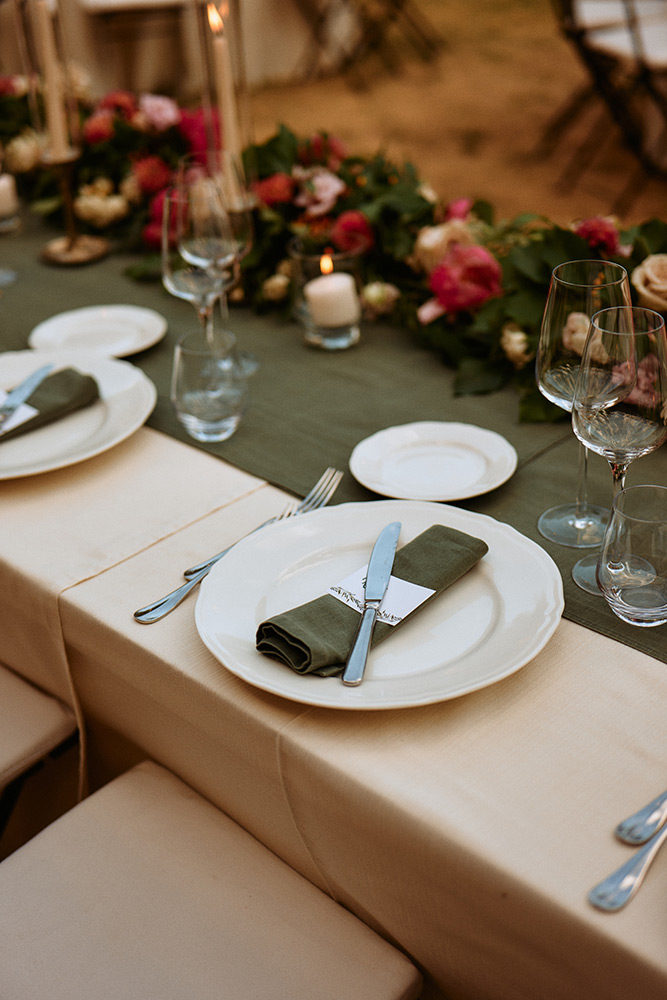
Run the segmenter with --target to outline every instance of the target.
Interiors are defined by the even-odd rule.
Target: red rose
[[[465,220],[468,216],[473,206],[474,202],[472,198],[459,198],[448,203],[445,214],[445,220],[449,221],[453,219],[460,219]]]
[[[305,165],[322,164],[332,171],[336,172],[348,153],[344,145],[336,136],[327,136],[317,132],[299,151],[299,161]]]
[[[132,166],[132,170],[143,194],[155,194],[170,183],[171,171],[167,163],[161,158],[157,156],[149,156],[135,161]]]
[[[619,234],[616,225],[612,220],[601,217],[595,217],[583,220],[574,226],[574,232],[586,241],[591,249],[611,255],[618,254],[621,248]]]
[[[13,76],[0,76],[0,96],[14,96],[16,92],[15,82]]]
[[[254,183],[253,189],[259,199],[266,205],[270,207],[275,204],[285,203],[289,203],[292,199],[294,191],[295,183],[292,177],[285,173],[276,173],[266,178]]]
[[[206,160],[207,139],[205,119],[202,108],[195,111],[181,110],[181,117],[178,127],[180,133],[187,141],[191,154],[199,159],[203,164]],[[217,137],[217,115],[212,112],[214,132]]]
[[[367,217],[360,210],[349,210],[342,213],[337,219],[331,231],[331,240],[340,251],[352,251],[356,250],[365,251],[371,248],[375,242],[373,229]]]
[[[157,193],[151,201],[149,205],[149,217],[151,221],[160,224],[162,220],[164,202],[166,195],[166,188]]]
[[[159,250],[161,246],[161,242],[162,226],[160,222],[152,221],[145,225],[142,231],[142,242],[149,248]]]
[[[431,275],[429,284],[440,305],[448,314],[477,308],[490,298],[500,294],[502,271],[499,263],[487,249],[478,245],[465,246],[457,244],[448,251],[442,263],[435,268]]]
[[[98,110],[106,110],[121,115],[129,120],[137,109],[135,97],[131,92],[122,90],[118,90],[111,92],[101,99],[98,105]]]
[[[83,127],[83,133],[85,141],[89,144],[93,145],[110,140],[114,134],[114,116],[109,110],[96,112],[87,119]]]

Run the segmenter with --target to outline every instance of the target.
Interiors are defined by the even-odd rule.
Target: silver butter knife
[[[27,400],[32,393],[44,380],[54,368],[54,364],[50,363],[41,367],[30,375],[8,393],[2,404],[0,404],[0,429],[19,406]]]
[[[401,526],[401,522],[392,522],[383,529],[375,543],[368,566],[364,591],[364,607],[358,631],[342,676],[343,684],[350,686],[360,685],[364,675],[370,645],[379,608],[389,583]]]

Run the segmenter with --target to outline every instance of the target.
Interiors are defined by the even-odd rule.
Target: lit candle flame
[[[332,273],[333,269],[333,262],[331,256],[324,254],[320,261],[320,267],[322,274],[328,274]]]
[[[221,4],[219,9],[212,3],[207,4],[207,14],[210,27],[215,34],[220,34],[224,32],[224,22],[223,17],[228,15],[228,4]]]

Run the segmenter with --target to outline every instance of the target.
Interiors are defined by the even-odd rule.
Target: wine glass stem
[[[625,478],[628,466],[625,464],[610,462],[613,479],[613,499],[615,499],[618,494],[625,486]]]
[[[576,516],[577,520],[583,519],[586,514],[588,506],[587,481],[588,461],[588,449],[581,443],[579,448],[578,471],[578,476],[577,493],[575,502],[576,506]]]

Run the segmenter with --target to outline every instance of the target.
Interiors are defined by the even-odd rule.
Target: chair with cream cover
[[[67,745],[76,735],[76,721],[73,713],[58,700],[44,693],[0,663],[0,837],[4,831],[23,787],[30,774],[51,754]]]
[[[553,139],[561,129],[567,126],[592,97],[600,98],[608,113],[619,128],[626,144],[647,173],[667,177],[667,0],[553,0],[557,20],[563,34],[574,47],[590,78],[589,84],[578,91],[550,127]],[[585,144],[592,154],[608,132],[608,120],[600,119]],[[584,152],[579,149],[578,158],[582,162]]]
[[[84,800],[0,864],[0,997],[4,1000],[114,1000],[125,997],[146,1000],[255,1000],[260,997],[275,1000],[415,1000],[421,994],[421,975],[405,956],[283,862],[228,817],[164,768],[148,761],[138,765]]]

